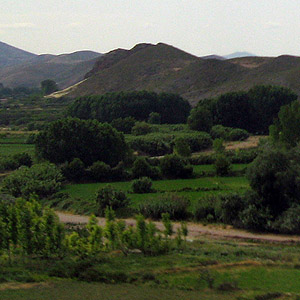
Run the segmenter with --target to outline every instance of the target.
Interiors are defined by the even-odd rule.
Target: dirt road
[[[219,226],[211,225],[206,226],[198,223],[188,223],[188,239],[195,240],[202,236],[208,236],[214,238],[224,238],[233,239],[252,240],[265,242],[282,243],[300,243],[300,236],[269,234],[263,234],[253,233],[243,230],[235,229],[230,226],[226,226],[225,228]],[[60,212],[56,212],[59,218],[63,223],[84,224],[88,222],[89,217],[86,216],[76,215]],[[125,221],[128,226],[135,226],[135,219],[125,219]],[[154,222],[158,229],[162,229],[164,225],[160,222]],[[99,224],[103,226],[105,223],[105,218],[98,218]],[[180,223],[174,223],[174,231],[176,232],[177,228],[180,227]]]

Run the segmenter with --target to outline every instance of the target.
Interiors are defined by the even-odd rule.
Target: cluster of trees
[[[22,86],[14,88],[5,87],[1,82],[0,84],[0,98],[23,98],[28,96],[39,92],[39,89],[35,88],[22,87]]]
[[[299,155],[298,150],[285,151],[274,147],[274,145],[266,145],[262,152],[258,156],[250,166],[247,171],[247,176],[250,182],[251,190],[243,195],[228,197],[222,201],[222,205],[224,222],[230,223],[237,226],[253,230],[264,231],[274,231],[284,233],[289,233],[300,234],[300,205],[299,201],[300,191],[299,178],[300,174],[299,169]]]
[[[37,154],[44,159],[57,164],[61,164],[67,162],[71,162],[74,158],[78,158],[83,162],[85,166],[89,166],[98,161],[102,161],[111,166],[115,166],[121,161],[125,159],[128,153],[128,148],[123,135],[114,129],[108,124],[102,124],[94,120],[83,120],[71,118],[67,118],[53,122],[37,135],[35,143]]]
[[[68,234],[56,215],[53,211],[47,208],[43,209],[37,200],[31,198],[28,200],[9,198],[1,194],[0,199],[0,254],[4,252],[8,253],[11,259],[11,254],[20,253],[25,256],[34,254],[35,255],[44,257],[55,256],[65,256],[70,255],[82,258],[94,256],[104,252],[108,252],[114,250],[121,250],[126,256],[130,249],[138,249],[146,255],[156,255],[168,252],[175,246],[171,237],[174,233],[169,214],[163,214],[162,217],[164,229],[161,233],[152,222],[146,222],[143,216],[140,215],[136,217],[136,227],[127,227],[124,221],[120,221],[116,220],[114,211],[108,207],[105,212],[106,222],[104,227],[99,226],[96,217],[92,215],[86,227],[79,231],[74,231]],[[183,241],[182,236],[186,237],[188,232],[184,223],[181,228],[178,229],[176,238],[177,246],[181,245]]]
[[[69,108],[68,111],[69,116],[76,117],[82,119],[95,119],[101,122],[111,122],[115,119],[131,117],[139,121],[147,121],[148,119],[152,123],[166,123],[170,124],[185,123],[189,114],[191,108],[189,103],[178,95],[165,93],[157,94],[153,92],[141,91],[135,91],[133,92],[128,92],[110,93],[99,96],[90,96],[78,98]]]
[[[297,99],[297,95],[289,89],[281,87],[271,86],[257,86],[246,92],[234,92],[225,94],[213,99],[207,99],[200,101],[196,107],[192,110],[188,120],[189,128],[196,130],[209,131],[213,125],[222,125],[228,127],[239,128],[244,129],[252,133],[267,134],[269,127],[277,116],[281,106],[289,104]]]
[[[18,199],[11,198],[4,195],[0,195],[0,253],[6,251],[9,255],[9,257],[19,249],[23,255],[30,255],[34,254],[46,257],[53,255],[59,255],[63,253],[63,246],[65,235],[63,225],[59,223],[58,218],[52,210],[48,209],[43,210],[38,202],[34,199],[27,201],[20,198]]]

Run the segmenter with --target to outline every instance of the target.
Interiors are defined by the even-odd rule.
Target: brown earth
[[[199,239],[200,237],[207,236],[211,238],[220,239],[224,238],[227,239],[232,239],[251,240],[264,242],[277,243],[300,243],[300,236],[292,235],[285,235],[262,233],[254,233],[239,229],[235,229],[231,226],[205,225],[198,223],[188,223],[188,239],[190,241]],[[59,218],[63,223],[80,224],[86,224],[90,218],[88,216],[76,215],[60,212],[56,212]],[[134,219],[125,219],[127,226],[135,226],[136,222]],[[154,222],[158,229],[162,230],[163,226],[162,222]],[[175,232],[181,226],[180,223],[175,222],[173,227]],[[99,222],[97,223],[102,226],[106,223],[104,218],[98,218]]]

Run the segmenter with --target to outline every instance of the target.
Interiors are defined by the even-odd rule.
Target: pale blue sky
[[[55,54],[87,49],[98,51],[103,53],[116,48],[132,48],[136,43],[146,42],[153,43],[164,42],[199,56],[215,53],[223,55],[237,51],[248,51],[258,55],[275,56],[282,54],[300,55],[300,0],[294,0],[125,0],[1,0],[0,15],[0,40],[12,45],[38,54],[45,53],[51,53]]]

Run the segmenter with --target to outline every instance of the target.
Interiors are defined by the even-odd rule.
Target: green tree
[[[192,109],[187,121],[189,128],[193,130],[209,132],[210,131],[213,124],[213,120],[211,112],[207,109],[203,107],[199,106],[195,107],[197,108]]]
[[[275,142],[279,143],[288,148],[295,147],[300,140],[300,105],[298,101],[294,101],[294,102],[286,106],[282,106],[279,112],[278,116],[278,120],[275,121],[273,125],[270,126],[270,135]]]
[[[101,124],[94,120],[82,120],[70,118],[66,118],[51,123],[42,131],[36,136],[36,151],[39,156],[54,163],[59,163],[70,162],[75,158],[79,158],[87,167],[97,161],[102,161],[112,166],[116,165],[128,156],[128,148],[123,135],[115,130],[108,124]]]
[[[98,208],[98,215],[103,216],[106,209],[109,208],[116,210],[127,206],[129,201],[126,195],[123,191],[118,190],[109,185],[99,189],[96,193],[96,201]]]
[[[300,188],[298,179],[299,177],[299,165],[296,160],[292,159],[291,158],[290,154],[285,151],[270,146],[266,146],[249,167],[247,171],[247,176],[250,182],[250,186],[255,192],[260,200],[262,206],[270,211],[272,215],[276,217],[288,208],[293,203],[297,203],[300,195]]]
[[[47,95],[48,95],[54,92],[58,91],[58,87],[56,82],[55,81],[50,79],[46,79],[41,82],[41,88],[44,94]]]
[[[173,149],[175,153],[176,154],[183,157],[190,157],[191,155],[191,149],[189,144],[185,138],[178,138],[174,140],[174,145]]]
[[[148,123],[153,124],[161,124],[161,117],[159,113],[155,112],[152,112],[149,114]]]

